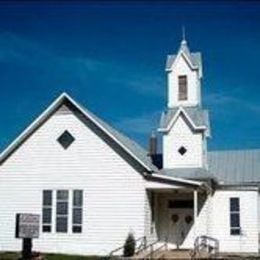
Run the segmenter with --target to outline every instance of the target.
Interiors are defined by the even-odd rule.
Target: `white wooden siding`
[[[216,238],[220,241],[220,250],[223,252],[258,252],[258,191],[227,191],[229,190],[222,191],[220,190],[215,192],[212,198],[211,212],[210,235]],[[229,199],[232,197],[236,197],[240,198],[240,221],[242,232],[241,236],[234,235],[230,235],[230,224]]]
[[[239,191],[217,190],[213,195],[209,195],[202,208],[197,218],[197,223],[193,226],[185,240],[182,247],[185,248],[192,248],[195,237],[202,235],[207,235],[219,240],[221,252],[241,252],[245,253],[249,252],[256,253],[258,252],[258,210],[258,191]],[[230,218],[229,203],[231,197],[240,197],[240,221],[242,232],[242,236],[230,235]]]
[[[163,168],[196,167],[202,167],[203,163],[203,133],[197,133],[193,132],[189,125],[187,124],[182,115],[180,115],[176,120],[169,132],[163,135]],[[182,146],[186,148],[187,152],[182,156],[177,150]]]
[[[74,254],[97,254],[102,255],[106,254],[111,250],[123,244],[128,233],[133,232],[136,238],[143,236],[145,215],[144,210],[145,191],[143,177],[137,172],[109,146],[63,106],[60,112],[55,114],[30,137],[0,168],[0,250],[21,250],[21,241],[14,238],[15,226],[15,214],[24,212],[41,214],[42,206],[42,190],[47,189],[55,190],[60,189],[80,189],[84,190],[83,233],[74,235],[71,231],[71,213],[69,221],[69,232],[65,234],[56,234],[54,224],[52,233],[41,233],[40,238],[34,240],[34,250],[49,252],[60,252]],[[74,143],[65,151],[56,140],[62,134],[64,130],[68,130],[75,138]]]

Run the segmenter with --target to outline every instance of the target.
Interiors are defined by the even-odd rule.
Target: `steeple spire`
[[[185,30],[185,26],[182,26],[182,42],[180,43],[185,44],[187,44],[186,39]]]
[[[187,43],[186,39],[186,35],[185,26],[182,26],[182,42],[181,40],[180,50],[181,50],[187,54],[188,55],[190,55],[190,53]]]

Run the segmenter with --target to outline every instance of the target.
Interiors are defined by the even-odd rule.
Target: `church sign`
[[[39,235],[40,215],[34,214],[17,214],[16,219],[16,237],[21,238],[38,238],[39,236]]]

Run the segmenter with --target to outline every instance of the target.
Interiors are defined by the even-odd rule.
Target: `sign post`
[[[22,259],[31,259],[32,255],[32,239],[34,238],[38,238],[39,236],[39,231],[40,215],[36,214],[32,214],[22,213],[16,215],[16,236],[17,238],[21,238],[23,239],[22,252]]]

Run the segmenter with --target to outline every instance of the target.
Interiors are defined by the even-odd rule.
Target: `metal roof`
[[[212,151],[208,152],[208,170],[203,168],[186,168],[164,169],[161,170],[161,174],[164,174],[168,176],[172,176],[179,177],[196,180],[197,179],[203,180],[204,179],[212,179],[216,180],[219,184],[224,185],[246,185],[256,184],[260,183],[260,149],[253,149],[251,150],[234,150],[216,151]]]
[[[97,127],[114,140],[134,159],[150,170],[171,177],[196,180],[211,179],[216,180],[219,184],[230,185],[260,184],[260,149],[244,150],[211,151],[208,152],[208,169],[200,168],[186,168],[164,169],[159,170],[153,163],[146,150],[136,143],[103,121],[85,108],[81,106],[66,94],[64,93],[54,101],[52,105],[39,117],[8,147],[0,155],[0,165],[9,156],[42,124],[63,104],[67,101],[69,102],[83,113],[83,115],[93,122]],[[207,122],[204,112],[206,111],[199,112],[192,109],[185,108],[194,122],[198,124]]]
[[[260,149],[253,149],[251,150],[240,150],[218,151],[213,151],[208,153],[209,173],[217,178],[219,183],[230,184],[228,185],[237,184],[245,184],[260,183]]]
[[[189,56],[193,66],[200,68],[202,64],[202,60],[201,53],[199,52],[194,52],[196,53],[191,53],[187,56]],[[177,56],[178,55],[167,55],[166,64],[166,68],[164,69],[169,70],[170,70]]]
[[[123,134],[112,127],[84,107],[80,106],[86,113],[90,115],[101,125],[116,139],[126,147],[138,158],[146,165],[150,167],[150,169],[155,170],[153,171],[158,171],[157,167],[152,163],[152,158],[148,155],[148,151],[146,150],[138,144]]]
[[[207,135],[210,135],[210,126],[208,112],[207,110],[202,110],[200,107],[196,106],[197,107],[182,107],[182,108],[187,114],[193,122],[197,127],[204,126],[206,127],[206,131]],[[181,108],[178,107],[174,108],[170,108],[163,112],[161,116],[160,123],[160,128],[163,129],[167,128],[172,119],[175,117],[176,113],[178,113],[180,109]]]
[[[67,106],[72,109],[73,112],[76,112],[80,119],[86,119],[92,122],[105,136],[110,138],[118,144],[126,153],[130,155],[132,159],[142,165],[145,169],[154,174],[149,175],[145,175],[146,178],[151,177],[165,181],[174,182],[178,182],[183,184],[199,186],[204,184],[198,181],[189,180],[181,178],[163,176],[158,174],[159,170],[152,162],[151,158],[148,154],[148,152],[135,142],[130,139],[118,131],[113,128],[102,120],[96,116],[91,112],[73,100],[70,96],[65,93],[63,93],[26,129],[0,154],[0,165],[17,149],[26,141],[28,137],[32,134],[52,115],[63,105]]]
[[[202,179],[200,180],[207,179],[211,179],[212,177],[205,168],[174,168],[172,169],[162,169],[160,172],[165,175],[170,176],[180,177],[190,179]]]

